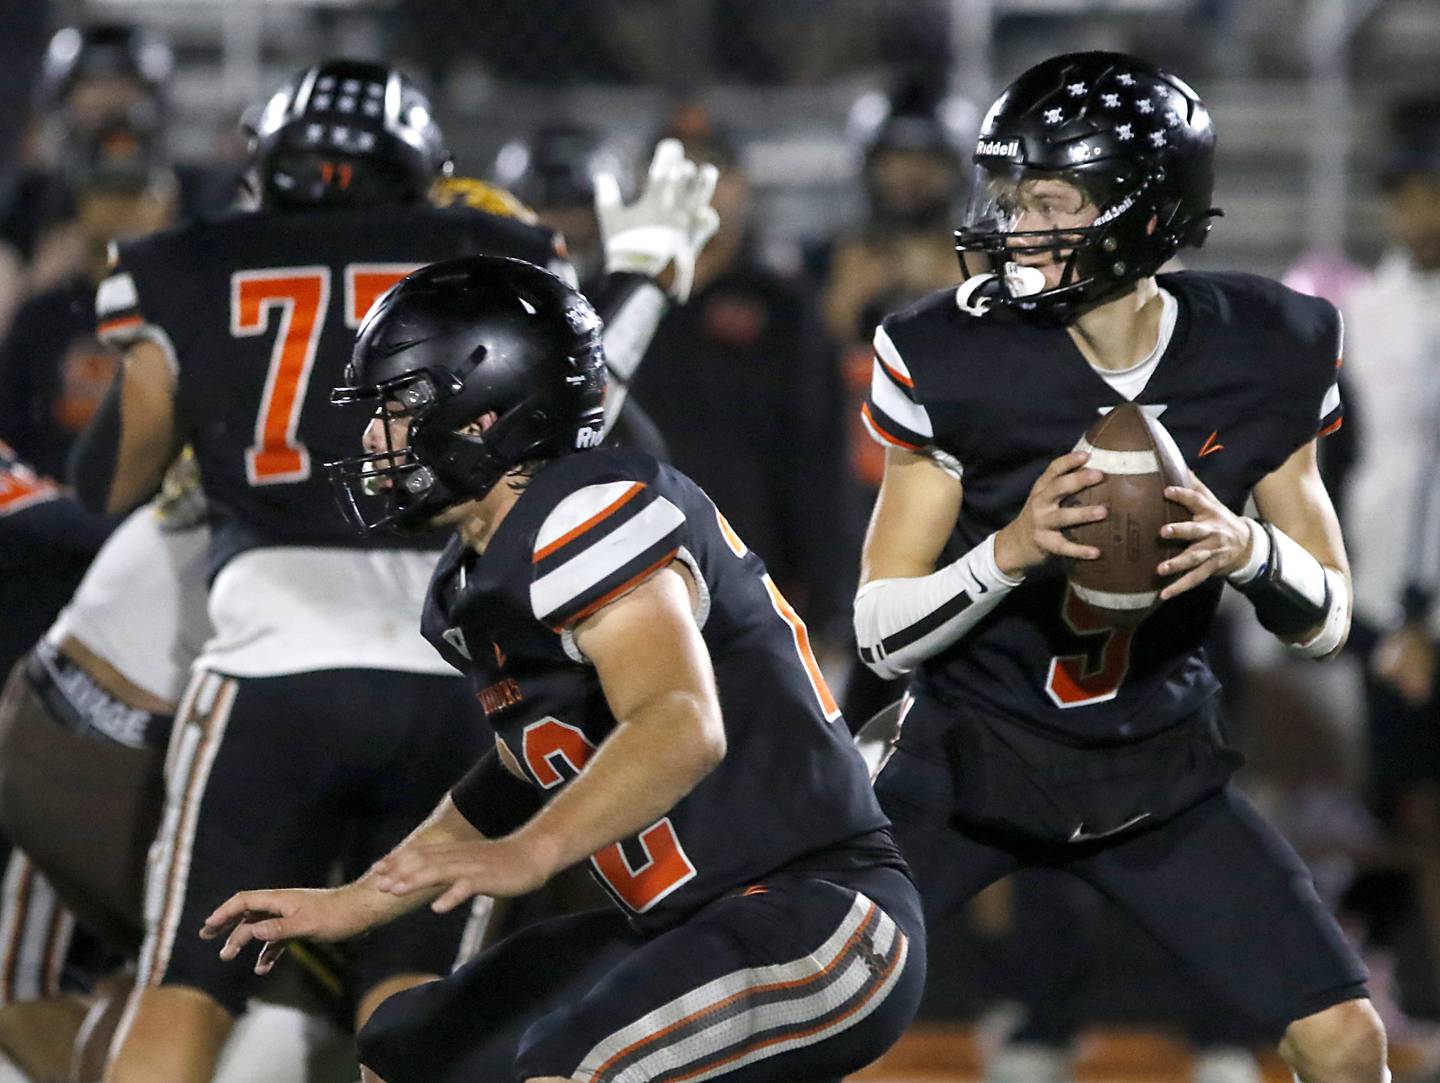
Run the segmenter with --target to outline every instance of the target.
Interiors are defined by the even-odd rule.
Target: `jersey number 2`
[[[591,857],[592,866],[616,896],[635,912],[642,914],[697,875],[696,871],[679,840],[669,817],[664,817],[639,833],[632,842],[643,850],[643,860],[633,865],[620,842],[606,846]],[[594,751],[594,746],[579,728],[550,716],[525,727],[522,739],[523,758],[527,769],[543,789],[552,789],[582,770]]]
[[[330,299],[331,271],[326,266],[239,271],[231,276],[230,330],[234,337],[250,337],[268,332],[273,315],[278,314],[278,323],[254,433],[254,443],[245,452],[247,478],[252,486],[303,481],[312,472],[307,448],[295,438]],[[417,265],[352,264],[345,266],[345,326],[357,328],[377,297]]]

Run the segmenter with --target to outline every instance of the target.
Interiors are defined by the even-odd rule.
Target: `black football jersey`
[[[0,615],[0,672],[7,673],[20,655],[32,648],[70,598],[115,523],[113,518],[89,513],[52,479],[36,473],[0,440]]]
[[[932,452],[962,474],[964,491],[960,516],[942,560],[953,560],[1017,517],[1035,480],[1051,460],[1070,450],[1101,413],[1125,401],[1085,360],[1062,327],[965,314],[950,289],[886,319],[876,334],[876,363],[863,416],[874,438],[892,446]],[[921,665],[916,689],[959,704],[1000,714],[1076,743],[1116,741],[1156,732],[1189,715],[1219,688],[1201,649],[1224,583],[1214,579],[1159,606],[1135,629],[1108,628],[1068,589],[1063,564],[1054,559],[1037,568],[971,633]],[[1341,328],[1334,306],[1254,275],[1185,272],[1158,276],[1179,304],[1173,336],[1136,402],[1167,427],[1194,473],[1233,511],[1241,512],[1253,487],[1305,443],[1340,426],[1341,406],[1337,382]]]
[[[616,725],[594,669],[577,649],[572,630],[581,620],[672,561],[681,560],[693,574],[701,599],[697,616],[715,671],[729,749],[720,765],[656,824],[593,855],[591,871],[640,925],[660,924],[808,854],[886,826],[864,767],[810,649],[806,627],[772,582],[760,558],[747,548],[703,491],[685,476],[639,451],[600,449],[563,457],[540,468],[480,555],[453,540],[437,567],[424,615],[424,634],[468,680],[491,725],[543,797],[551,796],[572,778]]]
[[[341,383],[356,331],[373,301],[400,277],[427,263],[473,253],[513,256],[543,265],[555,261],[556,239],[551,230],[464,207],[416,205],[349,210],[238,213],[119,244],[114,268],[97,293],[100,336],[122,347],[144,337],[162,346],[177,371],[177,422],[193,447],[215,519],[213,571],[242,550],[273,545],[368,547],[415,544],[414,540],[359,536],[341,515],[328,489],[323,463],[357,453],[367,417],[362,410],[331,406],[330,389]]]

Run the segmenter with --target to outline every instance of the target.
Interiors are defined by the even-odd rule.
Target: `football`
[[[1065,534],[1073,541],[1098,548],[1102,555],[1096,560],[1069,560],[1068,575],[1072,590],[1106,622],[1117,627],[1139,624],[1159,602],[1158,593],[1168,580],[1154,571],[1160,562],[1184,549],[1186,543],[1162,539],[1158,532],[1165,523],[1188,520],[1188,509],[1163,497],[1165,486],[1188,484],[1189,471],[1172,437],[1160,423],[1133,403],[1126,403],[1105,414],[1081,437],[1075,449],[1090,452],[1089,466],[1106,475],[1099,483],[1065,500],[1066,506],[1106,504],[1110,512],[1105,520],[1069,528]]]

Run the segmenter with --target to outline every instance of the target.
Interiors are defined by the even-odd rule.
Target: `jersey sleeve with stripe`
[[[557,631],[568,628],[634,587],[677,557],[683,544],[686,524],[682,510],[644,481],[618,480],[589,484],[563,498],[546,518],[535,539],[530,599],[534,617]]]
[[[1318,416],[1316,432],[1318,436],[1326,436],[1338,430],[1343,422],[1344,411],[1339,382],[1339,371],[1343,362],[1343,350],[1344,328],[1340,313],[1327,302],[1322,302],[1325,310],[1324,328],[1320,342],[1320,366],[1322,370],[1320,382],[1324,386],[1317,412]],[[1325,362],[1333,360],[1333,369],[1325,372]]]
[[[863,422],[871,437],[882,446],[924,453],[957,478],[963,474],[960,459],[936,446],[935,431],[930,414],[916,390],[914,378],[885,326],[880,324],[874,334],[874,359],[870,388],[861,410]]]
[[[151,341],[161,348],[172,368],[178,371],[178,360],[172,340],[162,325],[146,313],[146,306],[142,302],[136,276],[129,267],[125,256],[118,245],[112,242],[110,250],[109,271],[97,290],[95,303],[97,336],[106,344],[122,351],[142,341]]]
[[[436,569],[426,613],[426,635],[466,676],[487,722],[531,783],[547,800],[574,779],[617,726],[597,668],[577,649],[575,626],[673,562],[686,568],[694,587],[694,622],[711,660],[728,748],[721,764],[652,826],[593,855],[592,868],[603,887],[632,915],[658,927],[793,860],[883,827],[884,819],[809,644],[805,625],[770,577],[761,558],[731,529],[708,496],[688,478],[640,452],[599,448],[541,465],[480,554],[452,544]]]

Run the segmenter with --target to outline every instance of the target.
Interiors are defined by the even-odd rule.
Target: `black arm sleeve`
[[[102,514],[106,512],[117,463],[121,432],[121,402],[123,375],[123,366],[117,373],[107,393],[87,427],[77,439],[71,451],[68,464],[69,481],[81,505],[93,513]]]
[[[450,796],[456,808],[469,823],[488,838],[500,838],[513,832],[529,820],[544,804],[536,788],[512,775],[501,762],[497,751],[493,748],[451,789]]]

